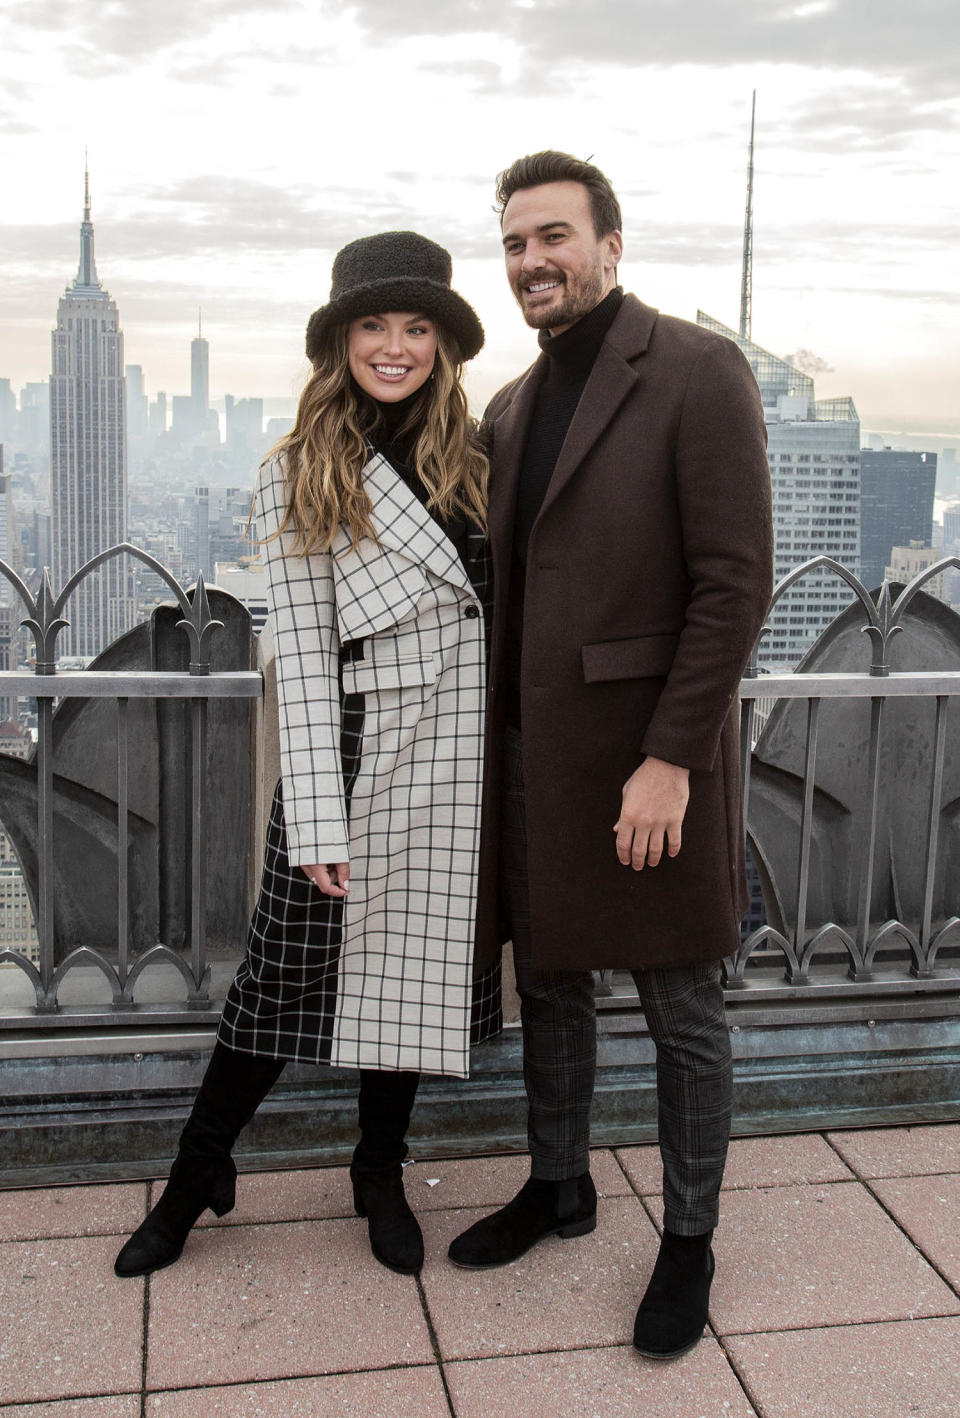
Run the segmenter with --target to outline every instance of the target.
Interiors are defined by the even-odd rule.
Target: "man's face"
[[[622,239],[618,231],[599,238],[595,234],[587,189],[577,181],[559,181],[521,190],[511,196],[501,217],[507,278],[529,326],[558,334],[592,310],[615,285],[615,272],[622,253]]]

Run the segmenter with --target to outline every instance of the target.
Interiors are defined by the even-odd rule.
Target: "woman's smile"
[[[437,335],[434,323],[422,314],[406,312],[389,312],[360,317],[352,321],[349,328],[348,345],[349,366],[355,380],[368,395],[381,401],[396,402],[411,395],[425,384],[433,370],[437,346]]]

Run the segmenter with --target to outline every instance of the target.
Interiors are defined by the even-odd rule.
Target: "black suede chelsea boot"
[[[715,1266],[711,1243],[713,1231],[686,1238],[665,1230],[651,1278],[636,1314],[633,1345],[645,1357],[663,1359],[678,1357],[694,1347],[701,1337],[707,1321],[709,1297]]]
[[[453,1263],[464,1268],[481,1269],[504,1265],[516,1260],[543,1238],[555,1234],[565,1239],[584,1235],[595,1230],[597,1199],[591,1176],[587,1173],[580,1177],[561,1181],[550,1181],[531,1178],[509,1204],[476,1223],[451,1243],[447,1254]]]

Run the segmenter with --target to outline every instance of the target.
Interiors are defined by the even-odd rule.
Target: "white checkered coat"
[[[363,473],[378,541],[367,538],[351,551],[348,533],[339,531],[330,554],[296,555],[291,531],[265,542],[269,607],[273,621],[278,679],[283,803],[287,853],[292,866],[350,860],[350,892],[344,906],[329,1062],[340,1066],[401,1069],[466,1076],[468,1063],[482,767],[485,656],[483,611],[454,546],[386,460],[374,454]],[[344,795],[340,678],[344,695],[364,695],[362,745],[347,809]],[[286,505],[282,466],[275,460],[262,470],[257,499],[259,537],[271,538],[279,529]],[[363,657],[340,662],[340,646],[363,639]]]

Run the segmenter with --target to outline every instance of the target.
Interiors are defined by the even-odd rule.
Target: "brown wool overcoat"
[[[521,690],[531,921],[535,964],[563,968],[647,967],[713,961],[735,949],[746,901],[739,766],[738,683],[768,606],[772,580],[770,486],[761,400],[747,361],[731,340],[656,311],[628,294],[606,336],[577,409],[529,540],[524,612]],[[527,372],[495,395],[484,416],[492,462],[489,526],[495,583],[478,929],[480,950],[487,953],[497,935],[499,770],[503,723],[503,664],[516,490],[524,443],[546,357],[542,355]],[[622,785],[647,754],[690,768],[690,795],[679,856],[637,873],[617,860],[613,827],[619,815]]]

